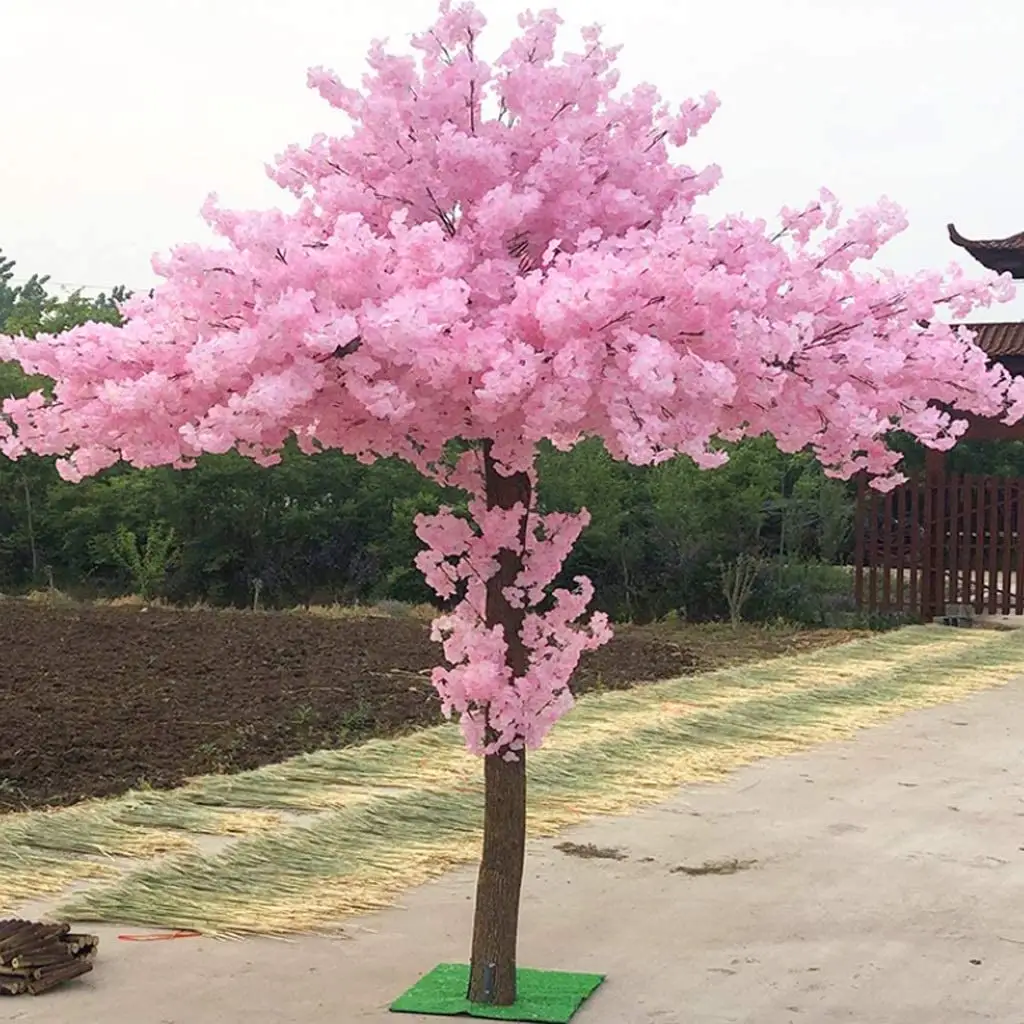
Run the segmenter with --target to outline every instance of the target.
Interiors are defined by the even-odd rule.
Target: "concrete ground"
[[[669,803],[637,815],[594,822],[556,840],[531,844],[522,914],[521,963],[526,966],[604,972],[609,978],[574,1019],[580,1024],[820,1024],[968,1024],[973,1021],[1024,1022],[1024,691],[1023,680],[964,702],[910,714],[843,743],[751,766],[721,784],[687,788]],[[117,941],[118,929],[100,928],[100,957],[92,975],[45,995],[3,1001],[0,1018],[26,1024],[335,1024],[440,1020],[386,1012],[387,1003],[438,962],[465,961],[471,922],[472,870],[464,870],[408,894],[401,907],[347,924],[345,937],[226,943],[199,938],[138,944]],[[623,850],[626,860],[579,859],[554,849],[564,839]],[[731,875],[688,876],[671,868],[732,859],[756,863]]]

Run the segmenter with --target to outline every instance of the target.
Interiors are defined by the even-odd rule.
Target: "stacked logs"
[[[98,943],[97,936],[71,933],[69,924],[48,924],[13,919],[0,921],[0,995],[40,994],[62,983],[92,970]]]

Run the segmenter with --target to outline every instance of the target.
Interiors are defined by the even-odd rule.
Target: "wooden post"
[[[910,496],[908,484],[903,484],[895,491],[894,498],[896,520],[895,581],[895,608],[901,614],[906,613],[905,586],[906,559],[908,538],[907,527],[907,509]]]
[[[873,488],[868,488],[868,505],[867,510],[870,533],[869,534],[870,544],[868,550],[868,611],[873,614],[878,610],[878,572],[880,531],[879,526],[879,492]]]
[[[1001,566],[1000,570],[1001,582],[1001,614],[1009,616],[1011,609],[1011,573],[1012,557],[1011,550],[1012,544],[1011,523],[1012,499],[1014,484],[1010,479],[1003,479],[1000,503],[1000,522]]]
[[[974,600],[974,590],[972,586],[973,544],[973,504],[974,481],[972,476],[965,474],[962,478],[963,508],[963,520],[961,546],[961,569],[962,573],[961,602],[966,605],[972,605]]]
[[[987,610],[990,615],[996,614],[998,609],[998,546],[999,542],[998,523],[999,501],[998,480],[994,477],[987,477],[989,516],[989,538],[987,543],[988,553],[988,573],[989,585]]]
[[[910,580],[909,585],[910,615],[917,616],[922,615],[919,603],[923,588],[919,588],[920,575],[921,529],[921,501],[920,478],[915,474],[908,485],[910,506]]]
[[[862,473],[857,479],[857,494],[855,507],[854,536],[855,545],[854,562],[854,582],[855,602],[858,611],[862,611],[864,606],[865,531],[867,527],[865,521],[865,507],[867,496],[867,477]]]
[[[1013,491],[1013,538],[1015,546],[1014,553],[1014,614],[1019,615],[1024,614],[1024,536],[1021,531],[1024,527],[1024,517],[1022,517],[1022,488],[1020,482],[1016,480]]]
[[[985,564],[984,560],[985,542],[985,478],[977,476],[976,484],[975,521],[976,525],[975,534],[975,582],[974,605],[975,610],[979,615],[985,611],[985,592],[984,588],[985,572]]]
[[[882,542],[883,546],[882,559],[882,596],[881,601],[883,613],[891,613],[891,580],[893,569],[892,551],[895,533],[894,528],[893,495],[892,491],[887,491],[882,498]]]
[[[931,474],[926,472],[922,482],[923,490],[922,528],[923,532],[921,579],[921,615],[925,622],[929,621],[934,615],[935,600],[934,567],[935,527],[933,503],[934,479]]]
[[[932,478],[932,485],[935,490],[933,509],[935,546],[933,568],[934,588],[933,607],[937,609],[932,615],[944,615],[947,601],[946,572],[946,563],[949,493],[944,472],[940,475]]]
[[[945,472],[945,453],[929,448],[926,453],[924,519],[925,538],[923,575],[922,612],[926,621],[939,614],[944,614],[945,593],[944,576],[944,563],[946,516],[946,497],[943,484]]]
[[[483,846],[477,884],[468,997],[470,1002],[503,1006],[513,1005],[516,998],[516,980],[518,921],[525,856],[527,788],[525,751],[518,751],[516,760],[504,760],[503,751],[484,757],[485,797]],[[487,584],[485,613],[487,626],[501,625],[507,645],[507,662],[515,677],[522,677],[528,668],[528,652],[520,637],[526,609],[511,606],[502,592],[513,583],[521,569],[521,553],[507,549],[498,554],[499,572]],[[509,509],[520,503],[528,510],[531,498],[531,481],[525,472],[502,477],[491,458],[489,442],[484,450],[486,499],[489,508]],[[526,521],[524,517],[522,539],[525,545]]]
[[[947,601],[956,604],[961,603],[960,568],[960,553],[959,548],[961,524],[961,504],[962,474],[952,474],[946,478],[945,490],[949,504],[948,557],[950,583]]]

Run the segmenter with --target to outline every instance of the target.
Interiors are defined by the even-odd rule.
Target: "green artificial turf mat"
[[[604,980],[604,975],[517,968],[517,1000],[512,1006],[496,1006],[469,1002],[466,997],[470,971],[467,965],[441,964],[423,977],[391,1005],[390,1011],[449,1016],[466,1015],[477,1018],[547,1024],[565,1024]]]

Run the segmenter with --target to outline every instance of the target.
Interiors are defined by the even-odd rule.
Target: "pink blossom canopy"
[[[201,453],[237,450],[269,464],[291,434],[307,452],[334,446],[366,460],[397,454],[437,477],[447,441],[486,438],[503,470],[532,472],[536,443],[545,438],[566,449],[586,436],[601,436],[612,455],[643,465],[684,453],[710,468],[724,459],[715,442],[770,432],[787,452],[810,447],[831,472],[897,478],[885,435],[896,426],[935,447],[949,447],[964,427],[937,406],[991,416],[1024,414],[1022,389],[957,330],[936,319],[943,308],[958,318],[1011,294],[1008,280],[968,281],[958,269],[903,278],[867,265],[882,245],[906,225],[902,212],[887,200],[846,220],[828,192],[804,208],[783,210],[778,225],[736,216],[712,222],[697,207],[720,178],[717,168],[693,170],[674,153],[709,120],[718,103],[713,94],[672,109],[649,84],[618,92],[615,57],[595,27],[583,31],[581,51],[556,57],[557,14],[523,15],[519,34],[491,65],[477,51],[486,20],[472,4],[445,4],[434,27],[412,40],[416,55],[394,55],[375,42],[361,91],[316,68],[308,82],[348,119],[349,131],[288,149],[268,173],[298,199],[294,211],[228,212],[209,201],[203,212],[224,243],[214,249],[186,244],[153,265],[165,281],[152,296],[129,300],[124,327],[91,323],[54,338],[0,339],[0,357],[55,379],[55,397],[5,401],[0,444],[10,458],[27,451],[62,455],[61,474],[75,480],[125,460],[137,466],[190,465]],[[561,611],[528,617],[523,636],[534,655],[530,678],[511,679],[503,660],[503,638],[473,617],[497,551],[514,542],[522,515],[533,517],[518,600],[533,609],[584,523],[578,516],[544,524],[533,509],[490,515],[478,500],[469,525],[448,514],[420,523],[427,577],[445,596],[469,580],[464,610],[438,624],[452,667],[434,678],[449,709],[461,711],[471,745],[483,750],[485,718],[498,737],[487,750],[535,744],[571,702],[566,683],[581,650],[606,638],[606,623],[580,633],[570,627],[589,597],[589,585],[562,597]],[[481,494],[474,457],[467,457],[450,480]]]

